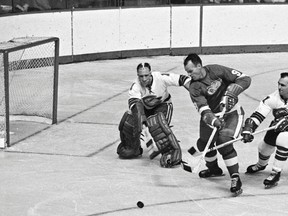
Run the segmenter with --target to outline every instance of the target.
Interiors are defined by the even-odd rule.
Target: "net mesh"
[[[55,42],[53,41],[34,46],[33,43],[37,42],[46,38],[16,38],[4,43],[0,43],[0,69],[0,137],[5,138],[5,132],[6,128],[5,123],[5,108],[7,104],[5,104],[5,98],[8,94],[4,92],[9,90],[9,118],[12,120],[22,119],[34,121],[36,116],[47,119],[52,119],[53,107],[54,74],[55,46]],[[4,50],[8,50],[8,71],[9,89],[4,89]],[[24,45],[29,45],[21,50],[13,49],[13,51],[9,51],[9,49],[21,46]]]

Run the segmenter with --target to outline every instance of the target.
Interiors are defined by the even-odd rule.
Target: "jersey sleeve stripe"
[[[179,80],[178,84],[179,82],[179,86],[183,86],[186,82],[190,80],[190,78],[188,76],[184,75],[180,75]]]
[[[264,121],[265,117],[266,116],[264,116],[260,113],[256,111],[257,112],[255,112],[251,115],[251,119],[252,117],[254,121],[258,126],[260,124]]]

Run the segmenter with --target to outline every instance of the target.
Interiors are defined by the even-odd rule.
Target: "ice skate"
[[[224,175],[222,169],[218,167],[219,168],[212,169],[214,170],[208,169],[206,169],[199,172],[199,177],[202,178],[217,177],[222,176]]]
[[[240,195],[243,191],[241,187],[242,187],[242,183],[239,176],[237,175],[233,175],[231,181],[231,186],[230,191],[234,194],[232,195],[236,196]]]
[[[261,171],[265,169],[267,165],[263,166],[262,166],[258,164],[254,164],[249,166],[248,165],[246,172],[247,174],[251,174]]]
[[[280,179],[281,172],[278,172],[272,171],[272,173],[265,179],[263,183],[265,187],[265,189],[268,189],[272,187],[277,186]]]

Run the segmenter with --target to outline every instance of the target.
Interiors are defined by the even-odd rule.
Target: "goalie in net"
[[[125,112],[120,122],[119,127],[121,143],[118,145],[117,152],[120,158],[128,159],[137,157],[143,154],[143,149],[141,148],[140,137],[143,128],[148,127],[150,133],[157,147],[153,151],[149,151],[151,160],[161,153],[160,166],[168,168],[180,164],[182,157],[181,149],[177,140],[169,125],[171,121],[173,109],[173,105],[171,101],[171,96],[167,89],[170,86],[183,86],[188,89],[191,78],[185,75],[180,75],[172,73],[151,72],[151,67],[149,63],[140,63],[137,67],[137,78],[130,88],[129,93],[129,101],[128,99],[129,111]]]

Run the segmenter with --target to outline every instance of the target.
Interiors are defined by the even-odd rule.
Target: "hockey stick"
[[[184,170],[190,172],[194,173],[198,172],[201,165],[205,158],[205,156],[209,149],[209,147],[217,131],[217,129],[218,128],[214,127],[212,132],[206,145],[204,150],[201,154],[199,161],[198,161],[196,166],[193,169],[192,167],[188,165],[188,163],[182,160],[181,165]]]
[[[201,154],[199,161],[198,161],[196,166],[193,169],[192,167],[188,165],[188,163],[182,160],[181,163],[181,167],[186,171],[194,173],[198,172],[200,167],[202,163],[205,159],[205,156],[208,151],[211,144],[218,129],[215,127],[213,127],[213,130],[206,144],[205,148]],[[226,110],[225,108],[225,106],[219,115],[219,118],[222,118],[224,115]]]
[[[244,138],[242,136],[237,138],[221,144],[217,146],[211,148],[207,150],[207,152],[205,154],[211,151],[216,150],[223,147],[233,143],[236,142],[240,141]],[[197,169],[193,168],[190,166],[189,166],[187,162],[182,161],[183,168],[185,171],[192,172],[192,173],[197,171]],[[277,125],[270,127],[257,131],[253,133],[252,134],[252,135],[256,135],[263,132],[275,129]],[[201,157],[204,155],[202,153]],[[202,158],[200,158],[201,161]]]
[[[234,139],[221,144],[217,146],[215,146],[207,150],[209,151],[206,152],[212,152],[210,151],[216,150],[223,147],[233,143],[236,142],[243,140],[243,137],[241,136],[239,137]],[[276,128],[276,124],[275,126],[270,127],[260,130],[257,131],[251,134],[252,136],[253,134],[253,136],[263,132],[272,130]]]

